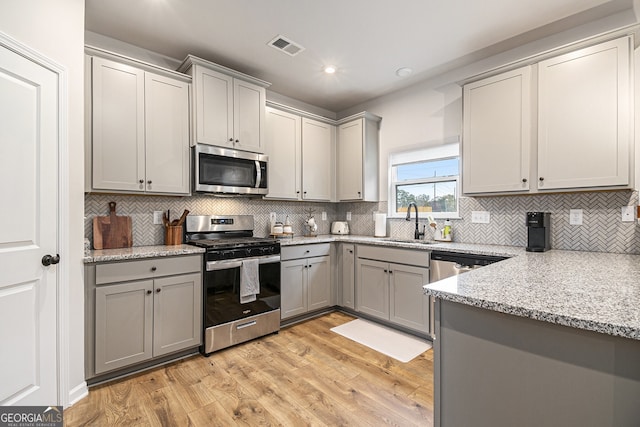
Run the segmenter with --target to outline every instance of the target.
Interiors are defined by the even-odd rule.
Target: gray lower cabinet
[[[356,311],[414,330],[423,334],[429,334],[429,298],[423,294],[423,285],[428,283],[429,277],[429,252],[359,245],[357,250],[356,269]]]
[[[281,319],[285,319],[328,307],[332,305],[331,282],[331,268],[330,243],[324,244],[302,245],[282,248],[281,259]]]
[[[339,253],[341,254],[340,259],[339,274],[341,286],[340,290],[341,290],[339,302],[340,306],[352,309],[355,309],[355,245],[343,243],[340,246]]]
[[[87,378],[107,373],[199,346],[201,342],[202,326],[202,294],[201,255],[169,258],[162,258],[104,264],[87,267]]]

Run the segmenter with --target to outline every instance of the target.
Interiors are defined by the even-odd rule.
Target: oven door
[[[242,259],[207,262],[205,267],[204,290],[204,327],[208,328],[274,310],[280,308],[280,255],[268,256]],[[256,301],[245,303],[240,303],[240,283],[242,260],[259,259],[259,274],[260,292],[256,296]]]
[[[196,192],[255,195],[263,195],[268,193],[267,182],[267,156],[258,154],[226,149],[199,144],[194,147],[194,188]]]

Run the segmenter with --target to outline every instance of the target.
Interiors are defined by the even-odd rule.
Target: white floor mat
[[[402,332],[361,319],[357,319],[344,324],[330,329],[334,332],[402,362],[406,363],[431,348],[431,344],[427,341]]]

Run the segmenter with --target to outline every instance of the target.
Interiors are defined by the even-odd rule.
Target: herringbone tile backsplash
[[[535,195],[482,197],[461,197],[460,202],[460,219],[453,219],[454,241],[460,242],[520,246],[526,246],[525,212],[530,211],[551,212],[551,247],[557,249],[626,253],[640,253],[640,226],[636,226],[636,222],[626,223],[621,222],[621,206],[638,206],[638,191],[608,191]],[[284,221],[288,215],[295,234],[302,235],[304,231],[303,223],[309,210],[313,210],[313,214],[319,226],[318,234],[329,234],[331,221],[346,219],[346,213],[351,212],[350,230],[352,234],[374,235],[373,212],[387,212],[387,202],[369,203],[364,202],[338,203],[282,202],[248,198],[220,198],[207,196],[175,197],[112,195],[89,194],[85,196],[85,236],[92,242],[92,218],[97,215],[108,215],[108,201],[116,201],[118,215],[128,215],[132,217],[134,246],[161,244],[165,241],[163,225],[154,225],[152,212],[171,210],[172,219],[177,218],[185,208],[193,214],[253,214],[255,219],[255,236],[266,236],[269,232],[269,212],[276,212],[278,221]],[[389,235],[399,238],[412,238],[415,225],[402,219],[389,219]],[[471,211],[489,211],[490,224],[471,223]],[[583,225],[576,226],[569,224],[569,209],[583,209]],[[327,212],[327,221],[321,221],[321,212]],[[421,226],[426,223],[425,218],[420,219]]]

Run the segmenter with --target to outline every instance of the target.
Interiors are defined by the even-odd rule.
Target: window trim
[[[456,219],[460,218],[461,176],[461,158],[459,137],[455,137],[455,141],[439,141],[437,145],[417,147],[413,149],[394,152],[390,153],[388,159],[388,206],[387,213],[389,218],[405,218],[406,214],[395,213],[396,197],[396,187],[399,185],[426,184],[455,181],[456,183],[456,212],[431,212],[430,215],[435,219]],[[448,159],[458,159],[458,175],[407,180],[400,182],[397,181],[397,175],[395,167],[399,165],[424,162],[434,160],[445,160]]]

